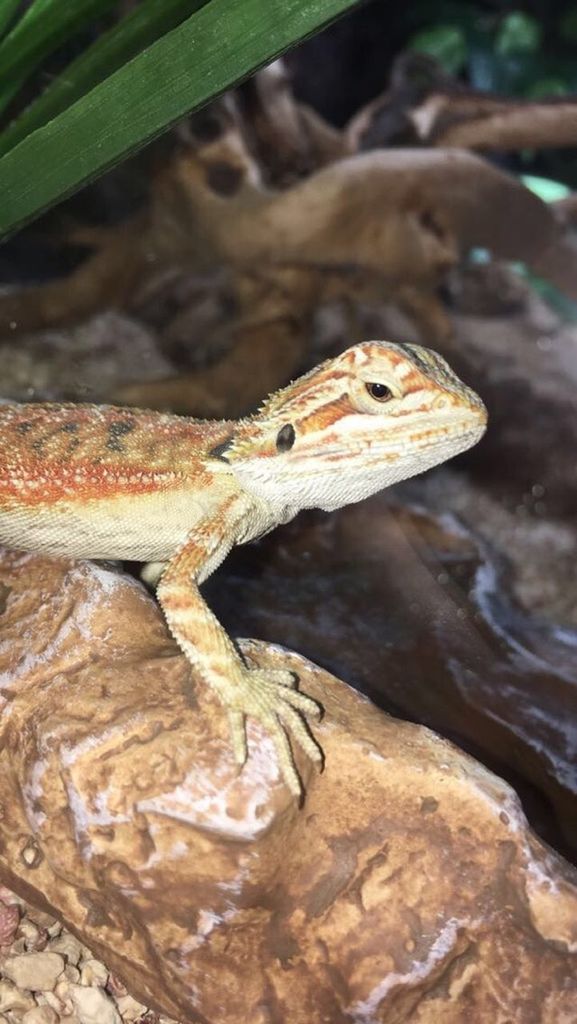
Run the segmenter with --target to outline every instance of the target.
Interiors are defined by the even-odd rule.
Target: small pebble
[[[87,959],[81,964],[80,971],[80,983],[85,986],[105,987],[108,980],[109,973],[105,965],[95,959]]]
[[[128,994],[126,987],[119,977],[110,972],[107,986],[107,988],[111,995],[117,999]]]
[[[42,1006],[36,1006],[25,1012],[22,1018],[22,1024],[59,1024],[59,1017],[55,1010],[46,1004]]]
[[[75,986],[71,985],[70,990],[72,999],[76,1012],[81,1024],[122,1024],[120,1015],[110,997],[100,988]]]
[[[39,1005],[47,1005],[52,1008],[56,1013],[59,1018],[64,1011],[65,1005],[52,990],[37,994],[36,999]]]
[[[25,939],[26,951],[34,951],[38,949],[39,944],[46,944],[47,936],[46,930],[39,927],[29,918],[24,918],[20,926],[19,935]]]
[[[117,1007],[123,1021],[130,1022],[137,1021],[141,1016],[145,1014],[147,1010],[146,1006],[138,1002],[130,994],[117,999]]]
[[[5,887],[0,886],[0,936],[3,921],[8,942],[0,942],[4,946],[0,959],[0,1024],[146,1024],[177,1024],[172,1020],[159,1016],[129,995],[122,981],[93,956],[81,942],[65,930],[56,918],[29,905]],[[47,983],[53,987],[42,989],[37,987]],[[8,979],[9,971],[17,984]],[[38,964],[44,967],[41,974],[38,970]]]
[[[7,979],[0,981],[0,1012],[16,1011],[20,1010],[24,1011],[34,1007],[34,1000],[30,994],[21,991]]]
[[[0,946],[10,945],[13,940],[19,924],[20,916],[20,911],[17,904],[4,905],[3,901],[0,905]]]
[[[69,982],[63,977],[58,981],[53,994],[60,1002],[58,1013],[63,1016],[69,1016],[73,1011],[73,1003],[71,993],[71,988]]]
[[[35,908],[29,908],[28,917],[41,929],[48,929],[56,925],[61,926],[60,922],[52,915]]]
[[[64,957],[67,963],[77,967],[83,952],[83,948],[80,942],[70,934],[64,933],[51,941],[49,947],[51,952],[59,953]]]
[[[49,991],[54,989],[58,977],[63,973],[65,965],[63,957],[53,952],[33,952],[7,958],[4,964],[3,973],[20,988],[31,991]]]

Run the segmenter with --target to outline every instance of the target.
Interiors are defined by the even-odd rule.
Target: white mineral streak
[[[451,918],[430,947],[428,956],[422,961],[415,961],[411,970],[403,974],[392,972],[388,973],[372,991],[365,1001],[354,1003],[349,1009],[352,1021],[368,1024],[379,1024],[382,1018],[380,1010],[381,1004],[390,991],[400,985],[410,988],[426,978],[437,963],[449,954],[455,943],[458,930],[463,923],[457,919]]]
[[[94,826],[98,827],[127,822],[130,816],[126,814],[116,814],[108,809],[108,791],[99,792],[92,806],[88,806],[77,790],[72,777],[75,764],[87,753],[97,748],[101,751],[107,744],[112,748],[121,737],[139,721],[140,715],[134,715],[126,721],[105,731],[100,732],[97,736],[89,735],[73,746],[61,745],[60,750],[61,761],[70,810],[72,814],[75,834],[85,857],[88,861],[92,856],[93,852],[90,840],[90,829]]]
[[[194,827],[236,839],[253,840],[268,829],[275,812],[266,794],[270,783],[279,777],[275,751],[272,740],[260,731],[255,737],[256,724],[248,723],[249,758],[239,775],[230,776],[230,770],[226,765],[222,773],[212,767],[210,773],[205,773],[197,764],[180,784],[165,792],[138,802],[136,809],[143,814],[150,812],[185,822]],[[237,812],[242,806],[242,816]]]

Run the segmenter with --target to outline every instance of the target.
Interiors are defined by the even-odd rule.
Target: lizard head
[[[362,499],[395,482],[408,478],[469,448],[479,440],[486,428],[486,409],[477,394],[462,383],[442,357],[431,350],[416,345],[371,341],[358,344],[324,363],[268,398],[254,416],[242,422],[225,455],[245,489],[275,505],[280,504],[294,509],[315,508],[331,510]]]

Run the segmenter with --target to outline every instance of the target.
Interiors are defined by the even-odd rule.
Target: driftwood
[[[575,146],[577,142],[577,97],[552,98],[536,101],[515,99],[469,88],[447,75],[433,59],[424,55],[410,53],[401,56],[394,65],[389,88],[357,114],[348,125],[346,136],[348,148],[352,151],[395,145],[419,145],[487,150],[512,150],[527,148]]]
[[[314,315],[324,302],[341,302],[350,325],[349,343],[355,339],[358,304],[394,304],[404,312],[424,342],[441,348],[452,343],[453,324],[438,293],[465,252],[482,246],[497,257],[523,261],[573,297],[577,297],[577,255],[565,233],[568,216],[546,206],[517,180],[464,150],[408,148],[343,155],[353,136],[347,140],[294,100],[282,65],[275,66],[179,127],[178,144],[161,168],[152,173],[148,205],[132,218],[115,228],[74,228],[67,240],[88,245],[92,252],[69,277],[0,297],[0,336],[11,337],[38,329],[71,325],[110,308],[127,312],[160,332],[164,352],[180,371],[178,378],[118,390],[115,399],[202,415],[240,414],[307,364]],[[467,89],[454,85],[424,58],[397,64],[386,109],[406,112],[427,101],[432,89],[467,99]],[[195,311],[202,301],[221,310],[207,327]]]

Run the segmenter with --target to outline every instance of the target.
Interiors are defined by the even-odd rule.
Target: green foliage
[[[0,43],[0,112],[8,105],[23,83],[46,56],[50,54],[66,41],[91,22],[95,17],[107,12],[115,5],[116,0],[76,0],[64,3],[60,0],[35,0]]]
[[[464,33],[461,27],[449,24],[436,26],[418,33],[413,37],[410,43],[410,48],[418,52],[426,54],[436,59],[447,72],[454,75],[458,74],[466,64],[467,58],[467,47]]]
[[[0,41],[6,31],[11,27],[11,23],[15,20],[16,13],[20,3],[20,0],[0,0]]]
[[[463,74],[474,87],[514,96],[534,99],[552,95],[560,96],[577,91],[577,63],[572,46],[577,39],[577,5],[558,18],[552,15],[547,22],[547,35],[541,22],[534,16],[520,9],[490,9],[486,4],[449,0],[421,0],[411,10],[410,18],[416,29],[409,46],[434,56],[449,74]]]
[[[43,92],[0,136],[0,156],[12,148],[27,135],[58,115],[63,110],[87,93],[105,77],[111,74],[163,34],[175,27],[208,0],[164,0],[161,4],[156,0],[144,0],[141,4],[127,17],[101,36],[76,59],[69,64],[64,73],[54,79]]]
[[[179,0],[144,0],[132,15],[104,34],[63,71],[61,75],[0,137],[0,237],[20,226],[148,142],[182,117],[212,99],[345,11],[356,0]],[[88,25],[88,20],[111,10],[115,0],[36,0],[0,43],[0,105],[10,99],[45,56]],[[0,13],[4,10],[7,0],[0,0]]]
[[[541,40],[541,30],[537,21],[529,15],[520,11],[515,11],[506,15],[498,28],[495,41],[495,52],[505,57],[513,54],[528,53],[534,53],[539,47]]]

